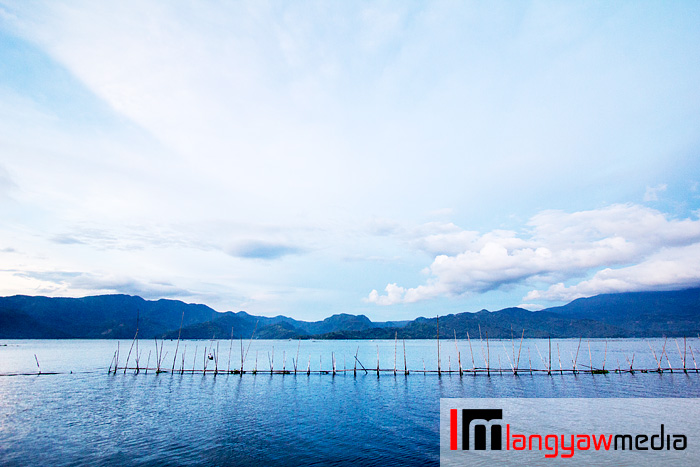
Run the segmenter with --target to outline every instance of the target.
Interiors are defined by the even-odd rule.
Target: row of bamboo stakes
[[[172,364],[169,369],[164,365],[168,352],[163,354],[163,341],[155,340],[155,367],[150,366],[152,351],[149,350],[146,366],[141,366],[138,333],[138,316],[136,332],[131,344],[124,366],[119,366],[120,353],[119,342],[107,372],[115,374],[119,371],[149,372],[179,374],[191,373],[236,374],[242,375],[246,373],[255,374],[345,374],[351,372],[356,376],[358,371],[366,373],[392,373],[396,376],[400,371],[397,367],[398,343],[398,332],[395,336],[394,369],[380,368],[379,347],[377,345],[377,359],[376,368],[367,369],[358,358],[359,346],[354,356],[354,362],[352,370],[346,367],[344,359],[343,369],[337,369],[335,353],[331,352],[331,370],[323,370],[322,354],[319,358],[319,370],[312,370],[310,356],[305,370],[299,366],[300,339],[297,349],[296,358],[292,359],[293,369],[286,368],[286,352],[283,352],[282,368],[274,369],[274,345],[268,356],[269,369],[258,370],[258,350],[255,354],[254,370],[245,370],[244,366],[257,328],[257,322],[245,351],[242,337],[240,341],[240,368],[231,368],[231,355],[233,344],[233,328],[231,334],[226,371],[219,367],[219,340],[216,344],[216,349],[204,347],[202,369],[195,369],[198,351],[196,346],[190,370],[185,368],[187,345],[180,354],[180,365],[177,369],[178,355],[184,311]],[[596,369],[593,364],[590,342],[588,340],[589,366],[577,363],[583,338],[579,339],[575,356],[571,355],[572,367],[563,368],[558,342],[556,346],[559,369],[553,368],[551,338],[548,339],[548,359],[544,358],[537,345],[535,346],[544,368],[533,368],[529,346],[528,348],[528,368],[520,368],[524,329],[522,333],[516,359],[515,348],[515,341],[511,335],[512,351],[512,360],[504,344],[503,349],[509,362],[510,369],[502,367],[499,354],[497,367],[491,367],[490,346],[487,332],[485,353],[479,324],[479,339],[484,366],[476,367],[470,335],[467,331],[472,368],[463,368],[455,330],[454,341],[458,359],[458,367],[453,371],[450,357],[448,357],[448,370],[441,369],[439,322],[439,316],[437,320],[437,370],[426,369],[424,358],[422,370],[409,370],[407,365],[405,339],[401,341],[403,345],[404,374],[416,373],[459,374],[485,375],[511,373],[516,376],[520,373],[573,374],[607,374],[606,366],[607,358],[607,340],[602,366]],[[693,347],[688,345],[684,336],[684,348],[682,353],[677,339],[674,339],[683,367],[673,367],[666,351],[667,338],[659,356],[647,340],[657,366],[656,368],[634,369],[635,352],[630,359],[625,355],[628,366],[622,367],[619,362],[613,373],[636,373],[692,372],[699,373]],[[128,366],[134,346],[136,347],[135,365]],[[689,349],[694,367],[688,368],[687,352]],[[662,364],[665,356],[668,369]],[[210,362],[213,362],[213,368],[208,368]]]

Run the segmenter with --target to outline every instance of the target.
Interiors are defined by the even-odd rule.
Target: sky
[[[336,313],[365,314],[373,320],[395,320],[515,306],[536,310],[603,293],[679,289],[700,285],[700,2],[372,2],[0,1],[0,295],[79,296],[120,293],[206,304],[217,310],[318,320]]]

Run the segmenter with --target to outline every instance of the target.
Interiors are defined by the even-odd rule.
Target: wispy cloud
[[[109,275],[100,275],[91,273],[71,271],[14,271],[13,276],[34,280],[36,284],[34,293],[41,294],[48,294],[54,296],[72,296],[76,295],[102,293],[106,294],[113,293],[136,295],[150,299],[155,299],[165,297],[175,298],[180,297],[193,297],[198,295],[190,291],[179,288],[167,281],[157,281],[151,280],[145,281],[132,278]]]
[[[237,243],[227,250],[229,254],[240,258],[272,260],[280,258],[284,256],[300,254],[305,251],[301,248],[286,244],[251,240]]]
[[[509,285],[555,282],[584,277],[589,271],[600,270],[592,280],[569,288],[556,284],[546,292],[532,291],[524,299],[529,301],[538,299],[557,300],[613,290],[640,290],[644,287],[681,287],[700,283],[700,269],[697,265],[697,253],[700,249],[700,221],[691,219],[671,219],[661,212],[638,205],[627,204],[580,212],[544,211],[531,218],[526,231],[494,231],[481,235],[470,232],[451,231],[447,234],[429,235],[426,244],[434,251],[455,249],[456,245],[462,245],[462,252],[438,255],[428,269],[430,276],[426,284],[411,289],[391,284],[386,286],[384,296],[374,289],[366,300],[381,305],[416,302],[438,297],[485,292]],[[613,266],[625,266],[613,271]]]

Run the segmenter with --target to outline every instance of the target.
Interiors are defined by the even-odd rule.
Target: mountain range
[[[419,318],[409,321],[374,322],[362,315],[336,314],[321,321],[309,322],[283,316],[269,317],[255,316],[242,311],[220,313],[205,305],[164,299],[153,301],[130,295],[105,295],[80,298],[55,298],[19,295],[0,298],[0,339],[96,338],[101,339],[127,339],[133,337],[137,327],[141,338],[199,339],[226,338],[295,339],[300,338],[334,339],[435,338],[439,324],[441,338],[487,335],[492,338],[508,338],[522,334],[526,337],[628,337],[695,336],[700,333],[700,288],[676,291],[616,293],[577,299],[566,305],[533,312],[520,308],[508,308],[492,312],[485,310],[446,315],[435,318]]]

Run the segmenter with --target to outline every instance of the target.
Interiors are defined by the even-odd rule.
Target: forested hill
[[[104,295],[80,298],[55,298],[24,296],[0,297],[0,338],[8,339],[27,338],[130,338],[134,336],[138,319],[139,336],[143,338],[159,337],[193,339],[230,338],[250,338],[254,331],[256,338],[266,339],[311,338],[334,339],[422,338],[436,338],[437,318],[418,318],[412,321],[374,322],[362,315],[338,314],[317,322],[303,321],[284,316],[270,317],[254,316],[242,311],[220,313],[205,305],[188,304],[175,300],[148,301],[136,296],[120,295]],[[533,312],[518,308],[508,308],[492,312],[485,310],[439,316],[440,337],[447,338],[487,335],[491,338],[509,338],[524,333],[525,337],[629,337],[682,336],[697,337],[700,332],[700,288],[676,291],[607,294],[575,300],[567,305]]]

